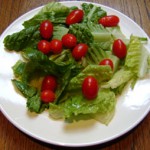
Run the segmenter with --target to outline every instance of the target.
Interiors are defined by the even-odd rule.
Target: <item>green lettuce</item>
[[[14,33],[11,35],[7,35],[4,40],[4,44],[5,48],[7,48],[10,52],[11,50],[20,51],[28,47],[36,48],[37,46],[37,44],[41,39],[40,33],[38,29],[39,27],[39,25],[35,25],[37,26],[32,26],[26,29],[24,29],[18,32]]]
[[[91,4],[85,3],[83,3],[82,6],[83,12],[84,10],[84,17],[82,22],[86,22],[90,21],[97,24],[99,19],[102,17],[107,15],[106,11],[105,11],[100,7],[97,6],[90,3]]]
[[[98,43],[102,42],[106,42],[114,40],[112,38],[112,37],[111,33],[101,25],[100,24],[96,24],[89,21],[90,22],[84,23],[80,23],[74,24],[69,27],[69,33],[71,33],[75,35],[76,36],[79,43],[85,43],[90,44],[88,43],[98,42]]]
[[[64,35],[68,33],[69,29],[67,27],[60,25],[56,25],[58,26],[54,26],[53,37],[51,38],[61,40],[63,36]]]
[[[129,70],[131,70],[134,74],[136,76],[142,78],[146,74],[147,70],[148,64],[147,62],[149,53],[148,52],[144,47],[141,41],[138,37],[134,36],[131,36],[130,43],[129,43],[127,55],[125,61],[125,67]]]
[[[85,57],[87,63],[90,64],[99,64],[100,61],[108,56],[106,52],[107,51],[105,51],[101,48],[99,44],[93,43],[95,44],[90,44],[89,49],[88,47],[88,51]]]
[[[103,88],[108,88],[115,89],[121,86],[122,85],[126,84],[127,82],[128,84],[128,80],[129,81],[134,77],[134,73],[133,75],[132,71],[122,68],[123,69],[118,70],[108,82],[102,85]]]
[[[90,101],[86,99],[81,95],[83,94],[77,94],[68,98],[67,100],[59,105],[56,105],[51,103],[49,108],[49,112],[50,116],[56,119],[58,119],[62,118],[68,121],[71,121],[78,120],[86,118],[91,119],[95,117],[94,115],[99,114],[104,115],[110,113],[110,116],[112,116],[111,114],[115,109],[116,100],[115,95],[113,92],[107,89],[101,89],[98,94],[98,95],[94,100]],[[108,123],[108,121],[105,119],[101,121],[104,123]],[[111,119],[108,117],[110,122]]]
[[[44,109],[49,107],[49,105],[47,104],[42,103],[41,98],[40,100],[40,95],[37,88],[34,87],[28,84],[18,80],[14,79],[12,81],[15,86],[17,89],[18,90],[22,93],[25,98],[27,98],[27,100],[26,105],[28,109],[30,112],[34,112],[39,113],[43,111]]]
[[[19,79],[20,77],[20,80],[23,73],[26,63],[20,60],[18,60],[12,68],[13,70],[13,74],[14,72],[15,77]]]
[[[81,89],[82,83],[85,77],[88,76],[92,76],[96,78],[100,85],[101,81],[102,82],[108,81],[112,76],[112,71],[110,67],[111,66],[107,66],[93,65],[88,65],[85,69],[73,78],[70,81],[67,89],[71,91],[72,90],[76,90]]]
[[[19,81],[15,79],[12,80],[13,84],[18,88],[16,89],[20,89],[18,90],[25,96],[23,97],[27,97],[25,98],[33,97],[35,94],[36,96],[37,90],[36,88],[31,86],[27,84],[22,82],[23,81]]]
[[[56,2],[51,2],[49,3],[42,8],[37,15],[36,15],[32,18],[28,20],[23,23],[23,26],[26,28],[33,26],[34,26],[41,23],[44,20],[50,20],[52,23],[57,24],[61,24],[59,23],[65,24],[65,20],[67,15],[68,15],[70,11],[69,7],[65,6],[60,3]]]

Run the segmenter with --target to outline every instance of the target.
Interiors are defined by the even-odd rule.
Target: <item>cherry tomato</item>
[[[42,101],[46,103],[53,102],[54,101],[56,97],[54,92],[50,90],[46,90],[42,91],[40,96]]]
[[[68,34],[70,33],[66,34],[62,37],[62,42],[64,47],[65,46],[67,48],[72,48],[76,46],[77,42],[77,41],[76,37],[72,34]]]
[[[50,48],[50,42],[49,42],[45,40],[41,40],[40,42],[39,40],[37,47],[38,45],[38,50],[39,50],[45,54],[48,54],[51,50],[50,51],[51,46]]]
[[[51,50],[54,54],[58,54],[62,52],[62,41],[55,39],[53,39],[50,43]]]
[[[88,50],[88,45],[87,45],[83,43],[79,43],[81,44],[76,45],[73,50],[72,52],[72,56],[77,60],[81,60],[80,59],[85,56]]]
[[[111,59],[104,59],[98,64],[101,65],[109,65],[113,71],[113,63]]]
[[[66,20],[66,24],[69,25],[81,22],[83,18],[84,14],[83,10],[79,9],[77,9],[72,11],[71,11],[67,17]]]
[[[41,90],[43,91],[44,90],[50,90],[55,91],[57,87],[57,81],[55,77],[50,75],[46,76],[45,76],[42,82]]]
[[[127,48],[123,41],[120,39],[118,39],[114,41],[113,46],[113,51],[114,55],[115,55],[119,58],[121,59],[125,57],[127,53]]]
[[[47,39],[51,38],[51,37],[53,33],[53,24],[48,20],[43,21],[40,25],[40,32],[41,36],[45,39]]]
[[[119,17],[118,17],[114,15],[108,15],[110,16],[105,16],[99,19],[99,24],[101,24],[105,27],[113,27],[118,25],[119,21]]]
[[[93,77],[91,76],[87,76],[84,80],[82,84],[82,92],[83,94],[87,99],[91,100],[95,98],[96,98],[96,97],[98,94],[98,89],[99,89],[97,80]]]

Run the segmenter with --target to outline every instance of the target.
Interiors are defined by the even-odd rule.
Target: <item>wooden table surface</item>
[[[63,149],[63,148],[50,145],[38,141],[21,132],[8,121],[0,111],[0,150],[46,150],[59,149]],[[146,117],[138,126],[128,133],[120,138],[108,143],[88,148],[88,149],[92,149],[115,150],[149,150],[150,148],[150,112]],[[113,8],[123,13],[132,19],[140,25],[148,35],[149,37],[150,35],[150,0],[91,0],[91,2],[96,2]],[[0,0],[0,34],[5,30],[7,26],[17,18],[23,14],[37,7],[45,4],[51,1],[49,0]]]

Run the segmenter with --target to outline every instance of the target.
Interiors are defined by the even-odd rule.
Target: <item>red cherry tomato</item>
[[[66,24],[69,25],[81,22],[83,18],[84,14],[83,10],[79,9],[75,9],[77,10],[72,10],[74,11],[70,12],[66,19]]]
[[[77,60],[81,60],[80,59],[85,56],[88,50],[88,45],[87,45],[83,43],[79,43],[81,44],[76,45],[73,50],[72,52],[72,56]]]
[[[99,19],[99,24],[101,24],[105,27],[113,27],[118,25],[119,21],[119,17],[118,17],[114,15],[108,15],[110,16],[105,16]]]
[[[98,84],[97,80],[93,77],[91,76],[87,76],[84,80],[82,84],[82,92],[85,97],[90,100],[94,99],[94,97],[95,99],[98,94],[98,91],[99,87],[98,89]]]
[[[76,46],[77,42],[77,41],[76,37],[72,34],[68,34],[70,33],[66,34],[62,37],[62,42],[64,47],[65,46],[67,48],[72,48]]]
[[[49,90],[46,90],[42,91],[40,96],[42,101],[46,103],[53,102],[54,101],[56,97],[55,98],[55,93],[53,91]]]
[[[51,50],[54,54],[58,54],[62,52],[62,41],[55,39],[53,39],[50,43]]]
[[[40,32],[41,36],[45,39],[47,39],[51,38],[51,37],[53,33],[53,24],[48,20],[43,21],[40,25]]]
[[[101,65],[109,65],[113,71],[113,66],[114,68],[113,63],[111,59],[104,59],[98,64]]]
[[[39,40],[37,47],[38,45],[38,50],[39,50],[45,54],[48,54],[50,51],[50,42],[49,42],[45,40],[41,40],[40,42]]]
[[[45,76],[42,82],[41,90],[43,91],[44,90],[50,90],[55,91],[57,87],[57,81],[55,77],[50,75],[46,76]]]
[[[113,51],[114,55],[115,55],[119,58],[121,59],[125,57],[127,53],[127,48],[123,41],[120,39],[118,39],[114,41],[113,46]]]

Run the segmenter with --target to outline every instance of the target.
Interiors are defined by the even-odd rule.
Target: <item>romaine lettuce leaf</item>
[[[82,6],[82,8],[84,12],[84,17],[82,22],[86,22],[90,21],[97,24],[99,19],[102,17],[107,15],[106,11],[104,11],[101,7],[91,4],[93,3],[87,4],[89,3],[83,3]]]
[[[88,76],[92,76],[96,78],[100,85],[101,82],[108,81],[112,76],[112,71],[110,67],[111,66],[107,66],[93,65],[88,65],[83,71],[73,78],[71,79],[67,89],[71,91],[72,90],[76,90],[81,89],[82,83],[85,77]]]
[[[14,33],[11,35],[7,35],[5,38],[3,42],[4,42],[4,46],[9,50],[12,51],[10,50],[20,51],[28,47],[32,47],[33,48],[37,47],[37,44],[41,39],[40,33],[38,29],[39,27],[39,25],[35,25],[37,26],[32,26],[26,29],[24,29],[18,32]]]
[[[70,10],[70,8],[66,6],[63,5],[63,4],[56,2],[51,2],[49,3],[42,8],[37,15],[36,15],[32,18],[28,20],[23,23],[23,26],[26,28],[33,26],[34,26],[41,23],[44,20],[49,20],[55,24],[65,23],[66,16],[69,14]]]
[[[26,103],[27,107],[30,112],[34,112],[39,113],[43,111],[44,109],[42,108],[48,108],[48,103],[47,105],[42,103],[41,98],[40,100],[40,95],[37,89],[36,88],[29,85],[21,81],[14,79],[12,81],[16,88],[22,93],[25,98],[27,98],[27,102]]]
[[[68,33],[69,29],[67,27],[59,25],[55,26],[54,25],[53,37],[51,38],[61,40],[63,36],[64,35]]]
[[[125,61],[125,67],[129,70],[131,70],[134,74],[136,76],[142,78],[146,74],[147,70],[148,64],[147,62],[149,53],[148,52],[144,47],[139,38],[135,36],[131,36],[130,41],[128,48],[127,55]]]
[[[96,24],[89,21],[90,22],[84,23],[80,23],[74,24],[69,27],[69,33],[71,33],[75,35],[76,36],[79,43],[85,43],[89,44],[95,42],[97,42],[98,43],[111,41],[112,43],[113,39],[111,33],[101,25],[100,24]]]
[[[12,67],[14,75],[15,75],[15,77],[19,79],[20,77],[20,80],[23,73],[26,63],[20,60],[19,59],[13,67]]]
[[[104,115],[106,114],[108,118],[109,119],[104,118],[101,122],[105,124],[108,124],[108,121],[112,120],[108,117],[108,113],[110,116],[114,116],[112,114],[115,109],[116,100],[115,95],[113,92],[107,89],[101,89],[98,94],[98,95],[94,100],[90,101],[86,99],[82,96],[82,93],[77,94],[68,98],[66,101],[59,105],[51,104],[50,105],[49,112],[50,116],[56,119],[64,118],[65,119],[71,121],[82,119],[83,119],[88,116],[88,119],[91,119],[95,117],[97,117],[93,115],[99,114]],[[100,119],[98,120],[100,121]]]
[[[108,82],[102,85],[103,88],[109,88],[114,89],[120,87],[120,86],[125,84],[129,82],[127,81],[129,81],[134,77],[134,73],[133,75],[132,71],[122,68],[123,69],[118,70]]]
[[[54,12],[58,14],[60,13],[61,14],[65,13],[65,14],[69,12],[69,7],[66,6],[58,2],[51,2],[47,4],[39,11],[38,15],[39,14],[42,14],[46,12]]]
[[[33,97],[35,94],[36,96],[37,90],[36,88],[31,86],[27,84],[22,82],[23,81],[19,81],[15,79],[12,80],[12,81],[15,86],[16,88],[17,86],[17,89],[25,96],[23,97],[27,97],[25,98]]]

